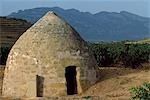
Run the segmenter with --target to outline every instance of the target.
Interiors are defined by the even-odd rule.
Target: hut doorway
[[[44,81],[44,77],[37,75],[36,76],[36,93],[37,97],[43,97],[43,87]]]
[[[76,70],[76,66],[69,66],[65,68],[65,75],[66,81],[67,93],[68,95],[72,95],[77,94],[77,85],[76,74],[77,74]]]

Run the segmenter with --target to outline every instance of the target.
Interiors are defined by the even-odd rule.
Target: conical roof
[[[97,72],[98,70],[95,59],[89,50],[87,44],[73,28],[56,14],[52,12],[49,12],[38,21],[21,36],[12,48],[8,57],[4,78],[3,87],[3,96],[26,96],[28,97],[33,96],[37,96],[38,93],[43,96],[62,95],[66,95],[68,92],[67,78],[68,68],[74,67],[75,71],[76,86],[76,93],[81,93],[97,81],[98,77]],[[38,85],[41,83],[43,85]],[[36,76],[41,76],[39,77]]]

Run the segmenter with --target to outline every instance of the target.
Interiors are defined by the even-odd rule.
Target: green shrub
[[[141,100],[150,100],[150,83],[146,82],[144,83],[140,86],[134,87],[133,86],[130,90],[132,97],[132,99],[134,99],[138,100],[136,99]]]
[[[5,46],[1,47],[0,48],[0,65],[5,65],[6,63],[7,58],[10,50],[12,48],[8,47],[3,47]]]
[[[89,46],[93,53],[96,59],[99,66],[113,66],[111,65],[120,63],[124,65],[125,66],[129,67],[136,68],[141,65],[141,64],[149,61],[150,51],[150,44],[126,44],[123,42],[111,42],[109,43],[105,42],[102,42],[98,43],[89,43]]]

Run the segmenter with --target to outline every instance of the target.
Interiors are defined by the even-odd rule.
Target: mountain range
[[[24,19],[32,23],[34,23],[43,16],[46,12],[51,11],[53,11],[60,16],[75,28],[85,40],[90,41],[112,41],[131,40],[137,40],[145,38],[150,37],[150,30],[149,32],[150,26],[150,18],[146,17],[143,17],[126,11],[122,11],[118,13],[116,12],[108,12],[104,11],[94,14],[93,14],[89,12],[82,12],[76,9],[65,9],[57,7],[41,7],[39,8],[28,9],[22,10],[17,11],[19,12],[14,12],[8,15],[7,17],[11,17],[15,18]]]

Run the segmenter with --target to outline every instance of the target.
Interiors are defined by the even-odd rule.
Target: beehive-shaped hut
[[[92,85],[98,80],[98,68],[96,62],[94,58],[90,52],[86,43],[72,27],[53,12],[49,12],[37,22],[22,35],[15,44],[12,48],[9,54],[4,75],[3,88],[2,92],[3,96],[28,97],[54,96],[71,95],[75,94],[79,94],[83,92]]]

